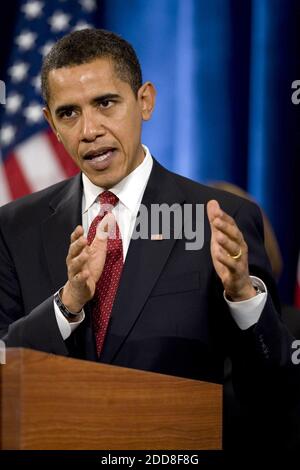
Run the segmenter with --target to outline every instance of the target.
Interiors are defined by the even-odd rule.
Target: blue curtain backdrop
[[[278,237],[284,260],[284,270],[279,284],[283,302],[292,302],[295,284],[295,276],[300,240],[300,163],[300,107],[293,105],[291,83],[300,77],[300,0],[294,0],[127,0],[102,1],[102,25],[119,33],[131,42],[138,52],[144,72],[144,79],[153,81],[157,89],[157,105],[153,120],[144,126],[143,141],[150,146],[153,154],[168,168],[199,181],[223,180],[235,183],[251,193],[268,215]]]
[[[300,194],[300,107],[291,103],[292,82],[300,78],[300,0],[98,0],[98,25],[119,33],[131,42],[137,50],[143,69],[144,79],[153,81],[157,89],[157,106],[153,119],[144,126],[143,141],[150,146],[152,152],[166,167],[199,181],[224,180],[237,184],[252,194],[267,213],[275,229],[284,258],[284,270],[280,284],[281,300],[291,303],[293,296],[300,236],[299,208]],[[5,68],[13,38],[14,21],[19,8],[19,0],[12,0],[1,7],[0,24],[0,79]]]

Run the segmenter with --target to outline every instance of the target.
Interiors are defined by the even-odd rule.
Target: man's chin
[[[94,185],[95,185],[102,188],[109,189],[111,188],[120,182],[123,178],[123,176],[111,175],[90,175],[86,174],[86,175]]]

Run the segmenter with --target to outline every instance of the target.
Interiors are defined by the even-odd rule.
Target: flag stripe
[[[13,199],[15,199],[31,193],[31,189],[29,184],[19,165],[19,163],[14,153],[11,153],[9,157],[4,164],[4,168],[6,175],[7,180],[10,190]]]
[[[52,130],[49,130],[46,134],[46,135],[51,146],[56,155],[59,160],[62,167],[67,177],[70,177],[78,173],[78,168],[73,161],[61,143],[59,143],[55,135]]]
[[[44,133],[39,133],[26,141],[16,148],[16,155],[20,166],[24,174],[28,180],[32,191],[37,191],[64,179],[65,175],[60,163],[52,149],[47,138],[45,137]]]

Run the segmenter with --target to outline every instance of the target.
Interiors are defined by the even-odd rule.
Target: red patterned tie
[[[107,247],[107,255],[103,271],[97,283],[94,297],[92,301],[92,316],[98,356],[100,356],[109,322],[112,309],[118,286],[123,266],[123,255],[122,240],[118,225],[116,222],[115,233],[113,238],[108,238]],[[118,201],[118,197],[109,191],[104,191],[99,197],[101,206],[99,215],[95,217],[90,226],[87,238],[90,245],[93,241],[96,233],[96,229],[99,223],[108,212],[111,212],[112,207],[116,205]]]

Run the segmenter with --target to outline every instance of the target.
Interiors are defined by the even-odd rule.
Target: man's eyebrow
[[[120,98],[120,96],[119,94],[107,93],[106,94],[100,95],[94,98],[93,98],[92,102],[100,102],[109,100],[118,99]]]

